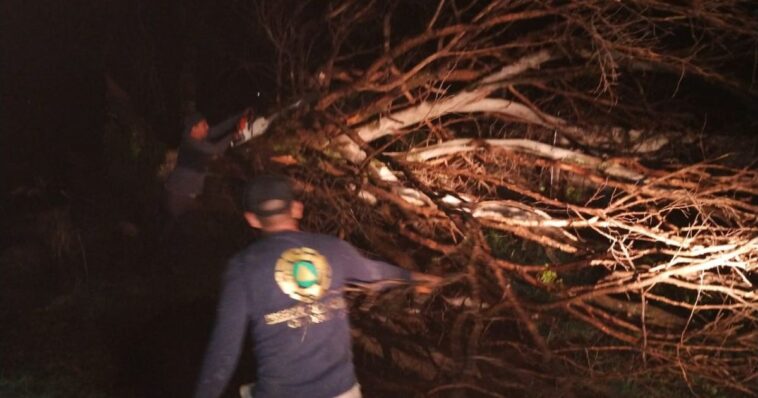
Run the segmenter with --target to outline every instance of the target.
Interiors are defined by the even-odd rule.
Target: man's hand
[[[239,119],[237,123],[237,128],[233,135],[231,146],[233,147],[241,144],[249,140],[252,136],[253,124],[254,118],[254,114],[252,108],[247,108],[242,114]]]
[[[237,134],[241,134],[242,131],[248,128],[248,124],[252,121],[254,116],[253,117],[252,109],[248,107],[243,113],[241,117],[239,118],[237,126]]]
[[[432,292],[443,280],[443,278],[438,276],[424,273],[416,272],[411,272],[411,280],[418,283],[415,287],[416,293],[423,294],[428,294]]]

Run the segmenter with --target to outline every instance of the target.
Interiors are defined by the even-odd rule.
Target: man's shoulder
[[[250,243],[246,246],[234,254],[229,262],[236,263],[245,262],[246,260],[251,258],[264,252],[267,245],[268,238],[261,238]]]
[[[268,254],[276,254],[291,247],[296,247],[303,246],[307,247],[312,246],[344,247],[350,244],[336,237],[324,234],[300,231],[293,231],[283,234],[279,234],[263,237],[253,242],[238,252],[232,257],[232,261],[242,261]]]
[[[329,235],[317,233],[310,233],[308,241],[310,243],[318,250],[320,249],[332,253],[344,252],[353,250],[353,246],[346,241],[337,237]]]

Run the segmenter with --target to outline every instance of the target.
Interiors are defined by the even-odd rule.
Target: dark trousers
[[[169,190],[164,191],[164,207],[169,216],[173,219],[176,219],[191,211],[197,210],[199,207],[199,203],[195,196],[177,193]]]
[[[194,196],[179,193],[168,190],[164,190],[163,197],[162,227],[157,242],[158,245],[156,255],[160,256],[160,262],[172,267],[182,262],[186,247],[196,229],[196,224],[200,207],[200,201]]]

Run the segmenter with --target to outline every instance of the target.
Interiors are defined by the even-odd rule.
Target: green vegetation
[[[543,247],[533,242],[524,240],[512,234],[491,229],[485,231],[485,238],[494,256],[500,258],[524,264],[537,265],[542,265],[550,262]]]
[[[539,281],[548,286],[561,283],[561,281],[558,277],[558,274],[554,271],[547,269],[538,275]]]

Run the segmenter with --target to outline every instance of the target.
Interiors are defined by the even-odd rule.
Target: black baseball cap
[[[290,182],[286,177],[278,175],[263,175],[255,177],[245,185],[243,196],[243,206],[245,210],[253,213],[261,217],[267,217],[283,213],[290,208],[291,203],[294,199],[294,194]],[[275,200],[279,201],[273,203],[269,202]]]

